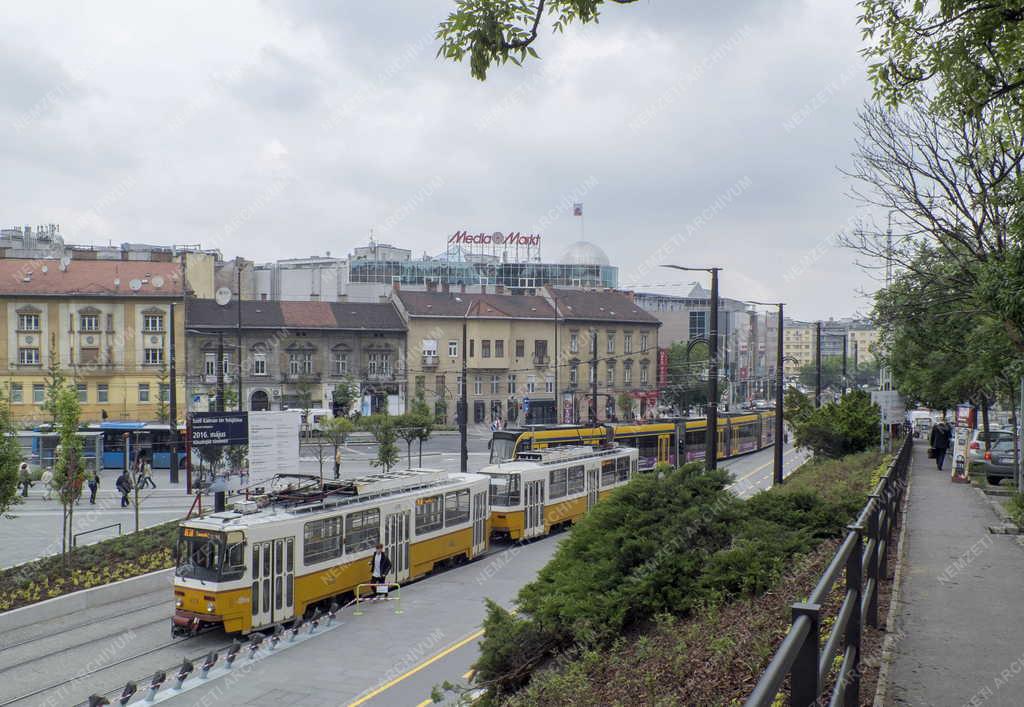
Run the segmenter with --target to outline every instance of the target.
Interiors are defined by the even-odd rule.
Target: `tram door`
[[[591,510],[596,504],[598,500],[599,490],[599,471],[597,468],[587,469],[587,511]]]
[[[657,439],[658,456],[657,461],[660,462],[669,462],[670,460],[669,456],[670,448],[670,437],[667,435],[660,435]]]
[[[406,510],[390,514],[385,517],[385,532],[384,541],[385,551],[392,562],[392,571],[395,577],[395,581],[401,583],[407,581],[410,575],[409,555],[410,511]]]
[[[473,495],[472,504],[472,517],[473,521],[472,532],[472,555],[475,557],[483,553],[486,549],[486,522],[488,511],[488,491],[483,491]]]
[[[525,518],[524,539],[544,534],[544,508],[545,484],[544,479],[525,483]]]
[[[295,563],[293,538],[283,538],[270,541],[252,544],[252,556],[253,579],[251,587],[251,606],[253,627],[257,627],[284,621],[294,616],[294,569]]]

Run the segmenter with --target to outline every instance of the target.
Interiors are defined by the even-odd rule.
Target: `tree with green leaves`
[[[336,417],[348,417],[352,410],[353,405],[360,398],[360,392],[358,383],[350,377],[346,376],[343,380],[336,384],[333,390],[332,397],[332,414]]]
[[[58,408],[58,399],[67,382],[67,378],[63,371],[57,350],[55,340],[52,340],[48,355],[48,362],[44,384],[44,400],[41,406],[42,410],[50,415],[52,424],[57,426]]]
[[[338,458],[340,449],[346,442],[348,437],[354,429],[353,423],[347,417],[334,417],[322,423],[320,436],[330,445],[332,453],[332,460]],[[338,478],[337,471],[334,478]]]
[[[867,362],[854,366],[852,361],[848,360],[846,382],[848,387],[856,387],[862,385],[877,385],[879,368],[877,361]],[[842,356],[828,356],[822,358],[822,389],[842,390],[843,385]],[[812,362],[799,368],[798,379],[801,385],[813,388],[816,384],[817,365]]]
[[[422,468],[423,464],[422,456],[423,452],[422,449],[424,442],[428,441],[432,434],[435,422],[434,418],[430,413],[430,409],[424,399],[424,392],[420,390],[413,402],[411,413],[416,416],[419,421],[417,429],[417,436],[419,456],[418,466]]]
[[[934,85],[934,105],[944,112],[963,113],[994,109],[1000,121],[1020,123],[1024,102],[1024,7],[1019,0],[941,0],[930,2],[919,0],[859,0],[862,11],[860,19],[869,46],[863,51],[869,62],[869,75],[874,84],[876,97],[893,106],[918,100]]]
[[[510,61],[518,66],[528,57],[538,58],[538,53],[531,45],[537,40],[542,27],[542,21],[547,14],[551,31],[561,33],[572,23],[587,24],[598,22],[600,12],[606,4],[632,4],[638,0],[456,0],[456,7],[439,26],[436,36],[442,43],[436,55],[457,62],[469,58],[471,75],[481,81],[486,79],[488,69],[493,65],[501,65]]]
[[[371,465],[381,468],[386,472],[398,463],[400,459],[399,449],[396,444],[396,433],[394,419],[386,413],[379,413],[362,418],[362,426],[372,434],[378,446],[377,454]]]
[[[407,468],[411,468],[411,450],[413,443],[419,438],[419,432],[418,428],[419,422],[415,415],[409,414],[404,414],[393,418],[395,435],[407,444]]]
[[[81,410],[76,388],[66,384],[55,390],[54,396],[56,415],[55,425],[58,436],[57,455],[54,470],[53,485],[57,489],[63,510],[62,554],[66,565],[72,546],[74,505],[81,495],[86,476],[85,462],[83,454],[83,439],[77,434],[80,420]]]
[[[794,433],[794,440],[797,446],[811,449],[817,457],[837,458],[870,449],[877,443],[880,425],[880,412],[866,391],[856,390],[843,397],[837,402],[830,402],[808,412],[804,408],[803,413],[792,417],[789,421]]]
[[[17,494],[18,471],[23,458],[20,446],[17,440],[8,398],[0,394],[0,517],[6,516],[12,507],[22,501]]]
[[[158,384],[156,415],[157,420],[163,424],[167,424],[169,420],[169,401],[165,396],[165,391],[169,391],[168,385],[169,375],[166,365],[161,364],[156,373]]]
[[[311,434],[312,426],[312,422],[310,419],[310,413],[312,409],[312,391],[308,382],[302,382],[298,385],[296,393],[298,405],[301,412],[302,428],[299,430],[305,430],[307,436]]]

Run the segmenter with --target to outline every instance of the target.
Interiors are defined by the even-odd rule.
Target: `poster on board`
[[[295,473],[299,471],[299,434],[301,418],[301,410],[287,410],[285,411],[262,411],[249,413],[249,470],[252,478],[267,478],[277,473],[284,472]]]

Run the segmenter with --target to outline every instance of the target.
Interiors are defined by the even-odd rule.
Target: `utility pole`
[[[773,485],[783,484],[783,452],[784,424],[783,418],[784,378],[783,370],[784,364],[784,303],[769,303],[753,301],[748,301],[749,304],[768,306],[774,305],[778,307],[777,353],[776,362],[776,391],[774,429]]]
[[[172,484],[179,484],[179,473],[178,450],[179,440],[177,422],[177,393],[176,370],[176,340],[175,303],[171,302],[169,312],[169,377],[170,381],[169,400],[169,414],[171,449],[169,479]]]
[[[560,353],[558,341],[558,320],[557,299],[555,289],[551,288],[553,306],[554,344],[552,356],[554,371],[554,389],[555,423],[563,422],[562,415],[561,393],[559,388],[558,379],[558,373],[560,357]]]
[[[461,355],[462,362],[461,385],[461,393],[459,398],[458,409],[460,441],[460,473],[467,473],[468,469],[468,404],[467,400],[468,384],[468,358],[467,354],[468,316],[472,304],[463,317]]]
[[[224,354],[223,331],[218,331],[218,337],[217,360],[217,411],[224,412],[225,407],[224,403],[225,393],[224,368]]]
[[[238,374],[237,386],[238,390],[238,409],[240,412],[245,410],[243,394],[243,384],[242,377],[243,371],[242,362],[243,358],[242,351],[242,331],[241,324],[242,320],[241,271],[241,257],[236,260],[237,284],[237,323],[236,331]]]
[[[592,414],[592,424],[596,426],[598,418],[598,376],[597,372],[598,356],[598,333],[596,328],[592,328],[592,355],[591,368]]]
[[[821,408],[821,367],[822,363],[821,358],[821,321],[817,321],[816,326],[815,357],[816,368],[815,389],[815,404],[817,408]]]
[[[842,377],[843,385],[842,396],[845,396],[848,388],[847,379],[847,361],[848,333],[843,333],[843,340],[842,363]]]

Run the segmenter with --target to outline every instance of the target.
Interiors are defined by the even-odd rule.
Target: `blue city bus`
[[[32,468],[44,469],[53,467],[55,463],[56,448],[59,443],[59,434],[51,430],[48,425],[31,431],[16,431],[15,436],[22,451],[22,455]],[[101,434],[94,431],[79,431],[77,435],[83,439],[83,456],[85,460],[87,469],[96,469],[96,459],[102,457],[103,443]]]
[[[170,468],[171,442],[171,429],[169,424],[151,422],[129,421],[106,421],[101,423],[88,425],[88,430],[101,432],[103,436],[102,455],[103,467],[113,469],[125,469],[125,461],[126,433],[128,437],[129,468],[135,461],[140,451],[145,450],[153,470]],[[180,468],[184,466],[185,454],[183,449],[178,452]],[[179,427],[179,439],[184,440],[184,433]]]

